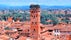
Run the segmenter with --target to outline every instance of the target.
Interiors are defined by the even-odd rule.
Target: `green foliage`
[[[59,23],[58,18],[54,15],[56,14],[50,14],[46,13],[48,14],[42,13],[41,14],[41,23],[45,24],[49,24],[53,23],[54,24],[58,24]],[[49,19],[53,21],[51,22],[46,22],[48,19],[49,21]]]
[[[40,18],[41,22],[41,23],[46,24],[54,24],[54,25],[59,23],[58,17],[59,18],[67,16],[66,17],[69,15],[69,17],[70,17],[69,13],[68,15],[60,14],[49,14],[46,12],[41,12],[41,17],[40,15],[41,20]],[[26,13],[10,13],[12,14],[9,13],[0,15],[0,19],[2,20],[6,20],[8,17],[12,16],[15,21],[17,18],[20,18],[21,21],[27,21],[28,20],[29,22],[30,18],[30,14],[25,12]],[[65,23],[70,22],[71,22],[71,21],[66,18],[65,19],[64,17],[62,21],[67,22]],[[48,20],[52,20],[52,22],[45,22]]]

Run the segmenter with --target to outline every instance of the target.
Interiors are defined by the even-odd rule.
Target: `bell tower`
[[[31,29],[30,27],[31,32],[31,36],[33,39],[34,40],[39,40],[40,30],[40,6],[38,5],[30,5],[30,25]]]

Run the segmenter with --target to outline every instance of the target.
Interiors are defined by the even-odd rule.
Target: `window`
[[[49,34],[52,35],[52,33]]]
[[[37,24],[37,22],[32,22],[32,24]]]
[[[30,31],[28,28],[28,33]]]
[[[55,29],[53,32],[53,33],[55,36],[59,36],[60,34],[60,30],[59,29]]]
[[[33,18],[36,18],[36,16],[33,16]]]
[[[59,32],[59,29],[56,29],[53,31],[58,32]]]
[[[33,11],[30,12],[32,13],[37,13],[37,11],[35,10]]]
[[[33,28],[33,32],[36,32],[35,28],[34,30]]]

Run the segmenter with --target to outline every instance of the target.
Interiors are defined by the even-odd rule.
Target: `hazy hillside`
[[[29,6],[10,6],[4,5],[0,5],[0,9],[21,9],[28,10],[29,8]],[[71,8],[71,6],[52,6],[40,5],[41,9],[60,9]]]

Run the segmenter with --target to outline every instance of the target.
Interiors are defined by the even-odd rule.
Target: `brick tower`
[[[31,29],[30,27],[31,32],[31,36],[33,39],[34,40],[39,40],[40,30],[40,6],[38,5],[30,5],[30,25]]]

